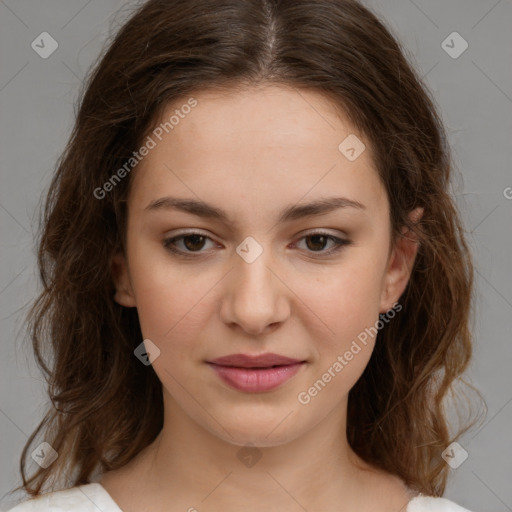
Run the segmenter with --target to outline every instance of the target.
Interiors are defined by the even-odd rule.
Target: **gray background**
[[[420,71],[438,103],[452,145],[455,167],[459,174],[454,183],[454,191],[461,211],[476,263],[475,354],[467,379],[481,390],[488,407],[487,417],[459,441],[470,457],[456,469],[452,469],[446,496],[473,511],[512,511],[512,393],[511,360],[512,274],[510,270],[512,203],[512,73],[512,5],[510,0],[370,0],[365,3],[383,17],[407,49],[409,59]],[[41,195],[46,189],[57,158],[64,148],[73,124],[74,105],[84,76],[112,28],[117,27],[133,3],[117,0],[0,0],[0,163],[1,175],[0,208],[1,251],[0,284],[0,316],[2,337],[0,423],[1,434],[0,479],[0,509],[5,510],[13,506],[23,495],[5,496],[19,482],[18,467],[21,450],[28,436],[38,423],[45,408],[45,387],[25,339],[24,320],[28,305],[38,290],[33,241],[37,227],[37,209]],[[31,48],[32,41],[46,30],[59,44],[56,51],[45,60]],[[455,30],[468,42],[469,48],[457,58],[452,57],[442,48],[442,42]],[[461,41],[454,40],[452,52],[459,50]]]

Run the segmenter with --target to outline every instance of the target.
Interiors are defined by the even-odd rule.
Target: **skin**
[[[129,198],[126,254],[117,254],[112,265],[117,291],[114,299],[123,306],[137,308],[143,335],[157,346],[161,354],[151,363],[164,388],[164,428],[156,440],[124,468],[105,474],[100,482],[125,512],[139,510],[259,511],[263,509],[294,511],[404,510],[412,495],[399,479],[367,465],[352,451],[345,436],[348,393],[363,372],[376,342],[372,337],[351,360],[306,406],[298,402],[298,394],[309,389],[350,347],[353,340],[395,304],[407,285],[418,246],[412,234],[391,245],[388,198],[373,163],[370,144],[321,93],[271,85],[222,93],[214,90],[194,94],[198,104],[144,159],[133,173]],[[296,375],[276,390],[260,393],[244,393],[227,386],[204,361],[235,353],[257,354],[272,352],[307,361]],[[277,222],[278,214],[287,206],[339,195],[363,204],[364,209],[349,207],[284,223]],[[165,196],[202,200],[226,211],[232,225],[173,209],[144,210],[151,202]],[[174,247],[199,256],[182,258],[167,250],[164,241],[186,229],[211,237],[202,242],[180,239]],[[355,161],[349,161],[337,147],[350,134],[355,134],[367,147]],[[254,238],[264,251],[250,264],[235,251],[248,235]],[[334,243],[305,236],[316,230],[351,241],[337,252],[326,256]],[[242,463],[240,449],[246,445],[259,460],[250,467]],[[167,119],[184,102],[170,105],[161,119]],[[410,214],[417,220],[421,211]]]

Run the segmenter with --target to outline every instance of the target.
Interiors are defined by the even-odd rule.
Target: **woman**
[[[35,354],[48,375],[53,406],[27,443],[20,462],[24,489],[37,498],[16,506],[12,511],[101,508],[104,512],[142,510],[293,510],[466,511],[442,496],[449,468],[441,455],[456,437],[449,429],[442,402],[471,359],[471,337],[468,329],[473,279],[471,260],[453,199],[449,196],[450,159],[443,127],[432,101],[392,35],[374,15],[354,0],[289,1],[265,0],[149,0],[122,27],[90,77],[77,116],[75,129],[50,187],[38,255],[44,289],[30,315]],[[40,469],[27,479],[25,463],[29,448]],[[44,343],[52,346],[54,361],[49,369],[41,356]],[[33,444],[42,431],[45,444]]]

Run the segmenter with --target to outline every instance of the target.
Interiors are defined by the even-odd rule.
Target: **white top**
[[[48,493],[38,497],[27,500],[15,506],[8,512],[100,512],[123,512],[101,484],[96,482],[62,490]],[[410,501],[405,512],[471,512],[466,509],[445,498],[433,497],[418,495]]]

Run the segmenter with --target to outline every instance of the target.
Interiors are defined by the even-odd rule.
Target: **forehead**
[[[301,90],[287,85],[264,85],[259,87],[228,90],[207,90],[194,95],[197,105],[189,114],[184,116],[168,135],[178,145],[189,146],[193,143],[199,152],[224,151],[234,154],[252,150],[260,146],[272,151],[273,157],[276,149],[284,157],[289,150],[316,149],[322,146],[337,150],[340,133],[350,134],[355,131],[339,106],[335,104],[317,90]],[[184,98],[168,106],[159,121],[163,123],[184,108],[188,99]]]
[[[156,143],[134,171],[131,199],[134,208],[142,209],[152,201],[166,195],[200,199],[227,209],[230,204],[236,212],[263,216],[282,205],[334,195],[341,195],[367,205],[369,210],[387,208],[387,199],[373,162],[369,142],[350,123],[339,108],[319,92],[301,90],[286,86],[266,86],[232,91],[205,91],[192,95],[196,105],[191,109],[183,106],[191,104],[188,97],[168,105],[150,135]],[[355,160],[347,158],[345,140],[364,144],[365,148]],[[354,149],[361,151],[362,144]]]

